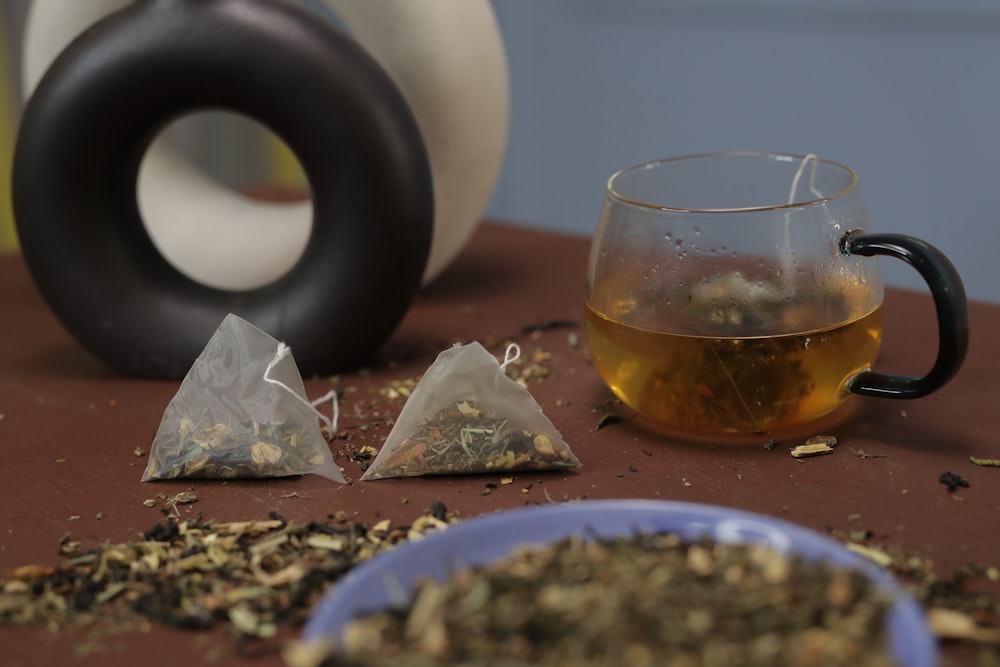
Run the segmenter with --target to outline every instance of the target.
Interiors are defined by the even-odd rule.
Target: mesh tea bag
[[[288,347],[237,316],[230,314],[224,320],[194,363],[165,411],[151,447],[149,460],[141,481],[180,478],[254,478],[287,476],[314,473],[342,483],[346,482],[319,427],[319,420],[324,421],[332,438],[336,425],[336,394],[332,392],[312,403],[306,399],[303,381]],[[317,410],[315,404],[332,399],[334,406],[333,421]]]
[[[503,472],[578,467],[580,463],[526,388],[509,378],[505,371],[506,366],[516,360],[519,352],[516,345],[509,346],[503,366],[478,341],[465,345],[457,345],[441,353],[413,390],[380,452],[361,480],[420,475]]]

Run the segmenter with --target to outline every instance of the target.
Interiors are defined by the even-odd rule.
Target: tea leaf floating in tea
[[[596,369],[626,404],[653,421],[686,431],[768,433],[793,424],[805,423],[840,406],[846,399],[841,387],[845,379],[871,363],[877,353],[883,317],[882,308],[860,313],[849,299],[837,293],[820,290],[791,297],[763,275],[781,268],[768,263],[755,272],[727,268],[709,277],[682,282],[634,304],[613,301],[605,312],[594,307],[605,298],[599,291],[587,307],[586,321]],[[639,283],[628,277],[629,288],[641,292]]]
[[[406,476],[536,470],[577,467],[580,463],[526,388],[508,377],[505,370],[520,355],[517,345],[508,346],[503,366],[477,341],[466,345],[457,345],[441,353],[412,391],[382,449],[361,479],[366,480]]]
[[[546,665],[550,667],[632,665],[838,665],[887,667],[894,663],[888,647],[886,617],[890,602],[862,573],[782,554],[761,546],[683,541],[674,534],[641,534],[633,537],[588,541],[577,536],[551,545],[526,548],[495,564],[458,572],[443,583],[423,581],[405,607],[361,617],[345,628],[340,654],[323,664],[357,667],[388,665]]]
[[[315,473],[341,483],[346,482],[318,425],[322,420],[331,438],[336,430],[337,411],[336,394],[332,392],[312,403],[306,399],[303,382],[288,347],[231,313],[226,317],[184,379],[176,395],[167,406],[152,445],[142,481],[178,478],[252,478],[285,476]],[[333,420],[316,409],[315,405],[328,399],[333,401]]]

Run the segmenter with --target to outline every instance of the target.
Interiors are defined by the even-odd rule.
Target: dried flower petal
[[[256,441],[251,447],[251,457],[255,464],[260,466],[271,465],[276,465],[280,460],[282,456],[282,449],[274,444],[261,441]]]

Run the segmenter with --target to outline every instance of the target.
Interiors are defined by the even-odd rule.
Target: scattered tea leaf
[[[1000,628],[991,628],[980,626],[972,616],[966,613],[955,610],[935,607],[927,610],[927,618],[932,630],[939,638],[955,640],[968,640],[978,642],[1000,644]]]
[[[817,435],[809,438],[802,444],[791,449],[791,455],[796,458],[803,458],[821,455],[831,453],[838,442],[836,437],[831,435]]]
[[[390,400],[402,398],[408,398],[418,383],[420,377],[398,380],[394,380],[387,385],[379,390],[379,395]]]
[[[991,467],[1000,467],[1000,459],[978,458],[973,456],[969,456],[969,461],[978,466]]]
[[[530,355],[519,357],[506,366],[505,373],[513,380],[522,386],[526,387],[530,381],[541,381],[550,375],[552,354],[543,348],[537,348]]]
[[[946,485],[949,493],[954,492],[959,487],[970,488],[970,483],[957,474],[950,472],[943,472],[939,478],[939,482]]]
[[[188,490],[180,492],[166,499],[168,504],[188,504],[196,502],[199,498],[196,492]]]
[[[791,455],[796,458],[803,458],[821,455],[831,453],[835,450],[829,444],[802,444],[791,449]]]
[[[601,417],[597,425],[596,429],[599,430],[609,425],[619,423],[623,421],[623,417],[616,413],[607,413]]]
[[[854,542],[848,542],[846,545],[850,550],[874,562],[883,567],[887,567],[891,565],[893,560],[891,555],[880,549],[873,547],[867,546]]]

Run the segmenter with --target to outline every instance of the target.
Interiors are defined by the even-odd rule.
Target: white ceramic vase
[[[387,72],[409,105],[425,143],[432,173],[435,208],[432,246],[422,282],[429,283],[446,268],[469,240],[484,212],[499,176],[506,146],[509,115],[509,83],[503,41],[489,0],[323,0],[362,46]],[[239,290],[262,286],[283,275],[296,261],[308,241],[313,217],[310,202],[261,204],[211,180],[164,134],[149,148],[140,171],[137,190],[142,219],[157,248],[176,268],[207,286]],[[90,0],[69,3],[64,0],[34,0],[29,9],[23,51],[23,77],[26,99],[57,55],[80,33],[107,14],[128,4],[128,0]]]

